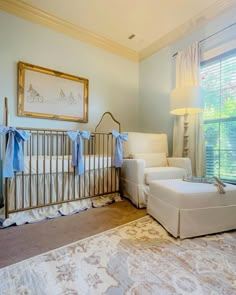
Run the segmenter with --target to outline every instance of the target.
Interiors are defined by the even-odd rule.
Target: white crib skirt
[[[6,227],[13,224],[20,225],[26,223],[32,223],[44,220],[48,218],[54,218],[63,215],[67,215],[74,214],[92,207],[99,207],[111,202],[120,200],[120,197],[118,193],[109,193],[118,191],[119,184],[118,181],[118,176],[114,168],[107,168],[100,170],[86,171],[84,175],[79,176],[72,173],[45,174],[35,175],[24,175],[24,179],[22,182],[22,176],[18,175],[10,181],[9,194],[9,209],[12,210],[24,207],[40,206],[54,202],[66,201],[63,203],[9,214],[8,218],[4,220],[4,208],[0,209],[0,215],[2,227]],[[95,198],[88,198],[92,195],[103,195]],[[74,201],[72,199],[80,199]]]

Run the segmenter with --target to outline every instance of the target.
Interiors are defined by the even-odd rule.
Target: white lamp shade
[[[199,86],[193,86],[189,87],[176,88],[171,92],[170,113],[173,114],[177,115],[194,114],[202,112],[203,110],[204,103],[203,102],[203,89]]]

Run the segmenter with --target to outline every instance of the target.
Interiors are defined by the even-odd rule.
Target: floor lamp
[[[199,113],[203,111],[203,91],[201,87],[199,86],[190,86],[192,87],[187,87],[175,88],[171,93],[170,109],[170,113],[176,115],[180,115],[184,116],[184,126],[183,147],[183,156],[186,157],[188,156],[188,115],[191,114],[195,114]]]

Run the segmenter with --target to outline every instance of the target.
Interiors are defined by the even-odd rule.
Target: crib
[[[43,211],[47,207],[50,212],[48,217],[51,217],[51,210],[57,210],[55,216],[71,214],[92,207],[94,201],[102,197],[109,201],[120,197],[120,169],[113,166],[113,158],[116,141],[111,132],[111,128],[115,128],[120,132],[120,123],[115,119],[111,113],[106,112],[103,116],[88,140],[83,139],[83,152],[84,172],[80,175],[76,174],[76,169],[72,164],[72,153],[73,143],[69,137],[66,130],[20,127],[16,129],[27,131],[30,135],[29,140],[22,143],[23,147],[24,163],[24,171],[20,172],[14,172],[14,178],[5,178],[3,183],[4,193],[4,210],[5,220],[13,216],[14,222],[17,213],[29,211],[35,215],[35,212],[41,216]],[[6,112],[6,118],[8,118],[8,113],[7,104],[5,104]],[[66,204],[71,204],[71,209],[67,208]],[[6,136],[4,146],[8,140]],[[19,221],[20,224],[25,222]]]

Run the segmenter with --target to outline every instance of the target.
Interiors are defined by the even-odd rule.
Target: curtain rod
[[[203,39],[198,42],[201,43],[210,38],[218,34],[219,33],[220,33],[233,26],[236,25],[236,22],[235,22],[230,25],[214,33]],[[173,54],[172,57],[174,57],[178,55],[178,52],[177,52]]]

